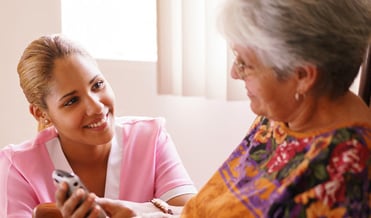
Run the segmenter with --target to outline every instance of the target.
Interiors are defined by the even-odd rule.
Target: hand
[[[67,183],[63,182],[57,186],[57,190],[55,195],[56,199],[56,204],[62,213],[63,217],[84,218],[98,218],[99,216],[100,209],[95,203],[96,196],[92,193],[90,194],[86,193],[83,189],[78,189],[70,196],[72,197],[67,198],[68,187]]]
[[[97,201],[101,207],[102,207],[110,218],[129,218],[136,217],[136,216],[135,212],[126,206],[124,201],[107,199],[105,198],[98,198]]]
[[[103,198],[98,198],[97,201],[99,204],[106,212],[110,218],[133,218],[131,217],[140,218],[179,218],[179,215],[174,215],[166,214],[160,211],[157,207],[153,206],[153,204],[148,202],[144,203],[133,202],[127,201],[118,200],[114,200]]]

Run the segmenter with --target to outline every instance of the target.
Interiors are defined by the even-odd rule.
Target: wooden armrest
[[[34,208],[33,213],[33,218],[63,218],[61,213],[58,208],[57,208],[55,203],[41,203]]]

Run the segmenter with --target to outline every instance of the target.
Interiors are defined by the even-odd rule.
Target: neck
[[[289,122],[287,122],[290,129],[297,131],[304,132],[316,130],[324,128],[335,127],[342,124],[353,122],[362,122],[369,121],[371,116],[371,111],[363,101],[358,97],[349,91],[348,93],[334,100],[324,97],[312,97],[308,96],[309,99],[305,99],[303,103],[298,108],[296,113],[293,113]]]
[[[87,167],[99,166],[103,165],[106,166],[108,159],[111,147],[110,143],[99,145],[74,145],[63,143],[61,140],[61,146],[66,158],[73,169],[76,167],[78,168],[86,166]]]
[[[73,172],[77,174],[88,189],[96,194],[101,197],[103,197],[105,192],[105,187],[107,168],[108,160],[111,147],[110,142],[106,144],[98,145],[92,145],[69,143],[63,143],[63,140],[60,140],[63,151],[73,171]]]

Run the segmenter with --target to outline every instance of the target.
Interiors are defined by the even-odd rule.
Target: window
[[[102,59],[157,62],[158,78],[158,94],[188,96],[202,96],[208,98],[218,98],[230,100],[237,100],[246,99],[246,94],[242,83],[231,79],[228,72],[232,62],[231,55],[224,40],[218,35],[215,25],[216,18],[215,13],[219,0],[81,0],[62,0],[62,32],[73,39],[79,41],[95,58]]]
[[[156,19],[156,0],[65,0],[61,0],[62,16],[62,33],[82,44],[95,58],[102,59],[124,60],[145,61],[154,62],[157,60]]]
[[[247,100],[243,82],[232,80],[229,75],[229,70],[233,62],[233,56],[229,50],[225,41],[219,34],[216,28],[216,20],[217,10],[220,0],[157,0],[158,40],[158,93],[166,95],[195,96],[200,96],[212,99],[241,100]]]

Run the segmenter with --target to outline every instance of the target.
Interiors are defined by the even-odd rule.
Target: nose
[[[233,64],[230,70],[230,74],[232,78],[236,80],[239,79],[240,79],[239,74],[237,72],[236,66],[237,67],[235,64]]]
[[[98,114],[103,113],[104,104],[103,104],[99,95],[91,95],[86,98],[86,113],[88,116]]]

